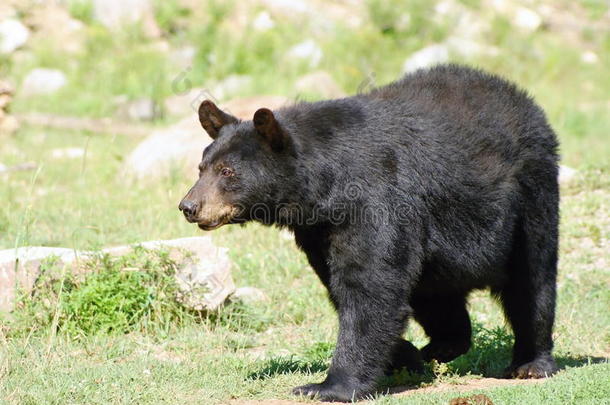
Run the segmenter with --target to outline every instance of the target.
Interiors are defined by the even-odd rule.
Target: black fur
[[[449,361],[469,350],[472,329],[466,308],[467,295],[474,289],[489,288],[502,304],[515,335],[513,359],[507,374],[517,378],[543,377],[557,370],[551,354],[555,302],[558,226],[557,140],[541,109],[523,92],[499,77],[453,64],[412,73],[396,82],[364,94],[337,100],[298,104],[273,112],[260,112],[256,122],[230,122],[221,128],[217,138],[204,152],[201,177],[217,176],[208,167],[229,166],[236,175],[217,182],[228,204],[239,205],[240,211],[230,222],[254,220],[289,227],[328,292],[339,316],[338,342],[326,381],[296,388],[295,393],[331,400],[348,401],[373,392],[379,377],[390,368],[406,366],[421,370],[420,353],[400,337],[410,317],[421,323],[431,342],[420,351],[424,360]]]

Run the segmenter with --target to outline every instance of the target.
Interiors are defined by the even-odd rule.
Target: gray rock
[[[175,276],[179,287],[179,292],[176,298],[180,303],[193,310],[215,310],[236,290],[231,274],[231,264],[226,248],[216,247],[209,236],[168,240],[149,241],[137,244],[149,250],[169,249],[170,257],[178,263],[178,269]],[[17,291],[28,293],[33,287],[40,274],[42,263],[52,257],[56,258],[65,271],[82,272],[83,268],[77,265],[82,261],[90,257],[94,252],[75,251],[71,249],[42,247],[24,247],[0,251],[0,311],[12,311]],[[115,256],[120,256],[131,252],[134,245],[125,245],[102,250],[102,252]]]
[[[317,45],[315,41],[311,39],[308,39],[298,44],[297,44],[288,50],[287,56],[291,59],[300,59],[309,61],[309,66],[313,68],[319,65],[323,57],[323,52],[321,48]]]
[[[496,12],[505,16],[510,19],[511,23],[522,30],[528,32],[536,31],[543,23],[542,17],[534,11],[526,7],[520,5],[513,1],[505,0],[486,0],[484,4]]]
[[[17,291],[30,292],[40,273],[40,267],[44,260],[53,257],[57,257],[62,263],[72,263],[76,257],[76,252],[71,249],[43,247],[21,247],[23,248],[0,250],[0,311],[8,311],[12,310]]]
[[[124,163],[121,175],[136,179],[167,177],[173,169],[186,170],[195,176],[202,151],[213,140],[204,132],[194,113],[172,126],[155,131],[143,141],[129,154]]]
[[[68,83],[65,75],[61,70],[42,68],[36,68],[29,72],[24,79],[22,83],[21,90],[22,94],[30,96],[32,95],[47,94],[53,93],[60,89]]]
[[[233,301],[238,301],[247,304],[249,304],[268,300],[267,295],[261,290],[254,287],[241,287],[237,288],[230,298]]]
[[[10,54],[25,44],[30,36],[30,32],[28,28],[17,19],[10,18],[0,22],[0,53],[5,54]]]
[[[441,63],[447,62],[449,59],[449,51],[447,45],[439,44],[431,45],[413,53],[403,64],[403,72],[406,73],[412,72],[418,69],[432,66]]]
[[[231,262],[228,255],[228,249],[217,247],[211,242],[211,237],[199,237],[179,239],[180,244],[173,246],[188,250],[194,254],[190,260],[183,263],[175,276],[181,293],[177,297],[184,307],[199,311],[211,311],[220,307],[235,290],[235,286],[231,274]]]
[[[132,24],[141,23],[145,34],[149,37],[154,38],[160,37],[161,32],[154,19],[154,12],[152,4],[150,0],[93,0],[94,14],[94,18],[103,25],[112,30],[116,30],[126,25]]]
[[[68,147],[66,148],[55,148],[50,150],[50,156],[55,159],[76,159],[81,158],[85,155],[86,151],[84,148],[74,147]]]
[[[346,94],[338,85],[327,71],[317,71],[303,76],[298,79],[295,84],[295,89],[300,92],[313,93],[317,94],[324,98],[337,98],[344,97]]]
[[[161,106],[153,100],[149,98],[143,98],[127,102],[119,108],[119,116],[125,116],[128,120],[141,121],[152,121],[162,116]]]
[[[177,272],[175,276],[179,288],[178,301],[187,308],[199,311],[215,310],[224,303],[229,296],[235,292],[235,287],[231,273],[231,262],[227,253],[229,249],[215,246],[210,235],[201,237],[191,237],[168,240],[161,240],[144,242],[136,244],[150,250],[169,249],[170,257],[179,263]],[[131,244],[102,250],[104,252],[114,256],[120,256],[128,253],[133,249]],[[187,251],[188,255],[183,255],[180,251]]]

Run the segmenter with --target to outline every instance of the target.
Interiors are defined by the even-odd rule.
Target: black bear
[[[403,366],[421,370],[421,359],[447,362],[468,351],[471,340],[471,326],[466,304],[469,291],[488,288],[501,304],[515,335],[513,358],[506,375],[518,378],[544,378],[557,370],[551,352],[555,308],[558,231],[558,142],[542,111],[523,90],[494,75],[458,65],[443,65],[411,73],[394,83],[347,98],[316,102],[299,102],[276,111],[260,108],[251,121],[241,121],[206,100],[199,106],[199,121],[214,141],[205,149],[199,168],[199,179],[178,206],[188,220],[205,230],[252,220],[289,228],[325,287],[339,317],[338,343],[325,381],[295,388],[293,393],[327,400],[350,401],[374,392],[379,378],[389,369]],[[419,351],[401,337],[409,317],[420,323],[431,341]]]

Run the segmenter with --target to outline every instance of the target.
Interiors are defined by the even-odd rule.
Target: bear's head
[[[211,100],[202,101],[198,111],[200,123],[214,141],[204,150],[199,169],[199,178],[179,204],[179,208],[189,222],[198,224],[202,230],[212,230],[229,223],[240,223],[253,219],[253,212],[257,211],[259,216],[269,215],[286,191],[285,183],[294,171],[296,163],[290,137],[271,110],[264,108],[257,110],[252,121],[242,121],[218,108]]]

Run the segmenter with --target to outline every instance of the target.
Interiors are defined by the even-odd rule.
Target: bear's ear
[[[201,104],[198,110],[199,119],[202,126],[212,139],[216,139],[217,138],[221,128],[225,125],[238,122],[237,118],[220,110],[211,100],[204,100]]]
[[[265,138],[274,151],[280,151],[285,147],[286,135],[282,128],[281,128],[272,111],[266,108],[261,108],[256,111],[253,118],[254,126],[257,132]]]

